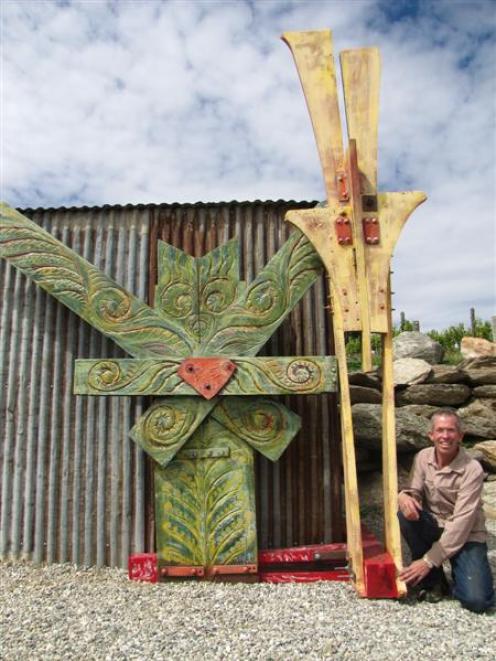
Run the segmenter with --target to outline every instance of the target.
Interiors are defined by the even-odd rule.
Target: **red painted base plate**
[[[334,543],[299,547],[265,550],[259,551],[258,580],[271,583],[329,581],[350,581],[351,577],[346,564],[346,543]],[[398,598],[396,579],[396,569],[392,558],[384,549],[382,544],[368,530],[362,529],[364,563],[365,591],[364,598]],[[160,577],[177,578],[209,578],[226,573],[253,576],[256,581],[257,569],[256,565],[229,567],[216,567],[206,573],[202,567],[171,567],[159,569],[156,553],[142,553],[129,556],[129,579],[156,583]]]

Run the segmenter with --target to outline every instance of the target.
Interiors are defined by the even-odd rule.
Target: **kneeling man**
[[[402,534],[410,548],[413,560],[411,564],[400,573],[400,578],[412,586],[418,586],[418,597],[437,602],[449,589],[442,567],[443,561],[450,559],[454,584],[452,592],[465,608],[478,613],[486,611],[494,605],[493,581],[487,555],[487,535],[481,497],[484,474],[479,462],[471,458],[460,445],[463,437],[460,419],[455,411],[450,409],[440,409],[432,415],[429,437],[434,446],[419,452],[415,458],[410,479],[410,486],[399,493],[399,519]]]

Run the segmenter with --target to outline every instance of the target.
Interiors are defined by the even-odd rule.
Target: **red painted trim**
[[[158,572],[157,555],[153,553],[130,554],[128,561],[128,576],[130,580],[141,581],[155,583],[158,581]]]
[[[350,580],[350,575],[346,570],[310,571],[277,571],[276,572],[266,571],[259,572],[260,581],[270,583],[280,583],[295,582],[306,583],[318,581],[339,581],[344,582]]]

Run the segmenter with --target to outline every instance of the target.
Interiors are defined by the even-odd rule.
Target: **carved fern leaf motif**
[[[166,468],[155,468],[156,506],[160,522],[157,532],[157,545],[159,560],[162,564],[207,566],[256,563],[257,552],[256,537],[256,517],[254,496],[253,453],[245,444],[210,418],[190,439],[184,448]]]

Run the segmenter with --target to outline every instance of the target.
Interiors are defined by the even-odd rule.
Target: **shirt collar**
[[[466,467],[467,462],[470,458],[462,447],[459,447],[459,451],[453,460],[446,466],[440,469],[437,466],[435,455],[435,448],[429,448],[430,452],[428,460],[428,463],[432,465],[439,471],[446,472],[450,472],[463,473]]]

